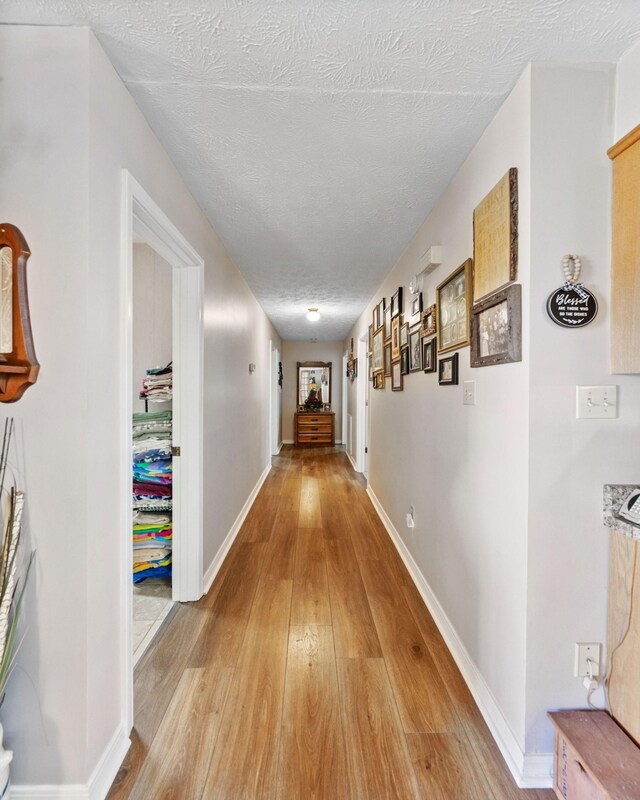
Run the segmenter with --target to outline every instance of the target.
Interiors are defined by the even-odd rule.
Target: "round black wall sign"
[[[563,286],[551,294],[547,302],[547,311],[552,320],[560,326],[571,328],[582,327],[593,321],[597,314],[598,306],[596,298],[590,291],[580,286]]]

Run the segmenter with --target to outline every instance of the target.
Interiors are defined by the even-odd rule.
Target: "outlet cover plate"
[[[594,678],[599,676],[600,668],[600,657],[601,647],[600,643],[575,643],[574,677],[589,677],[588,659],[595,663],[591,673]]]

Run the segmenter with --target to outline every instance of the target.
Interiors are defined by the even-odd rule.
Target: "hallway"
[[[147,652],[135,671],[135,723],[131,748],[111,790],[109,800],[280,798],[284,800],[422,798],[433,800],[551,800],[553,792],[517,789],[442,639],[365,492],[365,486],[340,449],[298,449],[286,446],[278,457],[209,593],[197,603],[178,606],[158,643]]]

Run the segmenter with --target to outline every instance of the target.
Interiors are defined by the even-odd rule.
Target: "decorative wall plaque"
[[[598,302],[594,295],[578,281],[581,269],[581,263],[578,256],[566,255],[563,259],[563,270],[565,277],[564,285],[552,293],[547,300],[547,311],[551,319],[557,324],[563,327],[574,328],[587,326],[596,317],[598,309]]]

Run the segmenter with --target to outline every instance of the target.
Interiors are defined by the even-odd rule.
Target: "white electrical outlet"
[[[600,643],[575,643],[574,677],[598,677],[600,673],[600,655],[601,647]],[[589,660],[591,663],[591,673],[589,669]]]

